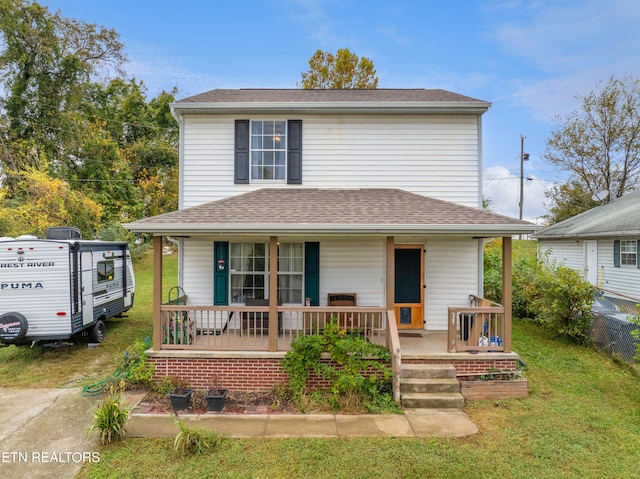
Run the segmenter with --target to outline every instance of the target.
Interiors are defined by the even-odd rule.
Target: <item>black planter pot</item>
[[[228,390],[224,389],[214,391],[210,391],[205,394],[205,399],[207,402],[207,407],[208,411],[222,411],[227,394]]]
[[[191,401],[192,389],[188,388],[175,388],[169,395],[171,403],[172,409],[176,410],[180,410],[189,408]]]

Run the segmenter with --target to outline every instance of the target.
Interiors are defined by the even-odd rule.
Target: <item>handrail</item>
[[[399,334],[396,321],[394,310],[387,311],[386,346],[392,356],[391,364],[393,375],[393,397],[395,402],[400,402],[400,377],[402,368],[401,353]]]

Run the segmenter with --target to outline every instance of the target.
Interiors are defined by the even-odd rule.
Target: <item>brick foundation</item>
[[[289,380],[288,376],[282,369],[281,359],[273,358],[181,358],[149,357],[148,361],[155,365],[153,380],[161,380],[167,377],[179,378],[195,389],[208,389],[215,377],[220,386],[233,391],[270,391],[273,387],[283,384],[288,384]],[[307,382],[309,388],[325,389],[330,387],[329,381],[312,373]]]

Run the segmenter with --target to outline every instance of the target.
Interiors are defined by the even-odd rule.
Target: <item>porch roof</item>
[[[375,235],[426,234],[478,236],[491,237],[535,232],[538,227],[532,223],[397,189],[322,189],[300,188],[264,188],[224,199],[136,221],[122,226],[134,232],[168,235],[247,234],[352,234]]]

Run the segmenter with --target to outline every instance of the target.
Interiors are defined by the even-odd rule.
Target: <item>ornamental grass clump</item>
[[[94,411],[94,424],[91,426],[90,431],[99,430],[99,440],[102,445],[106,445],[116,441],[123,440],[126,435],[126,424],[129,418],[129,410],[122,404],[122,390],[124,386],[124,381],[120,381],[120,383],[109,386],[109,390],[104,400]]]

